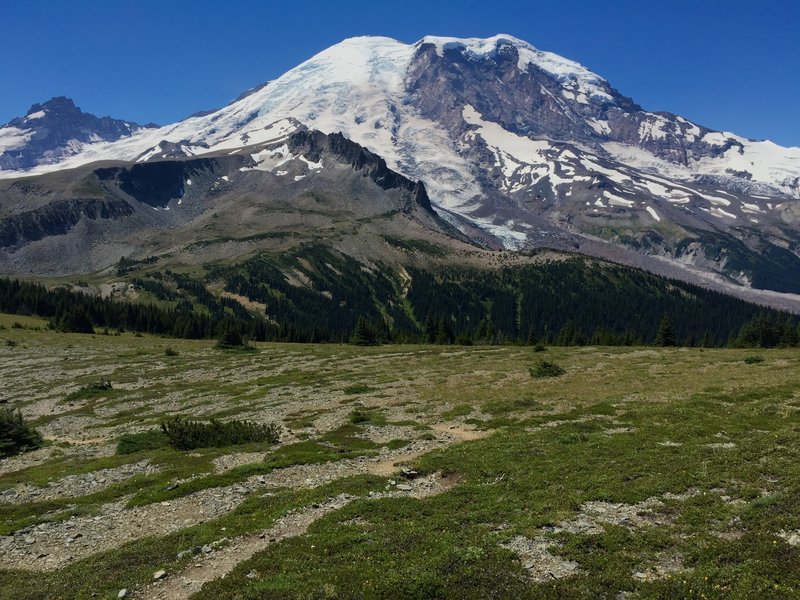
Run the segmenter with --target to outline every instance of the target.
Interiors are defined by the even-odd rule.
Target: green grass
[[[415,464],[422,472],[441,471],[459,474],[462,483],[451,492],[426,501],[398,500],[356,503],[314,524],[306,537],[290,540],[240,565],[232,575],[205,588],[201,598],[323,597],[327,593],[345,597],[552,597],[603,597],[611,592],[630,591],[646,598],[696,597],[790,597],[800,590],[800,552],[775,538],[778,531],[800,527],[800,435],[789,426],[774,434],[774,420],[743,404],[737,411],[701,397],[659,406],[647,404],[626,410],[625,420],[637,428],[637,434],[606,435],[603,421],[573,422],[532,432],[512,427],[485,439],[427,455]],[[678,514],[674,524],[637,530],[610,526],[600,535],[558,534],[564,545],[557,553],[582,565],[582,575],[536,586],[526,583],[512,555],[499,547],[498,542],[516,535],[535,536],[541,528],[571,517],[582,503],[592,500],[632,503],[668,493],[681,493],[693,487],[705,492],[686,501],[666,503],[662,510]],[[693,570],[668,581],[646,583],[631,578],[632,566],[649,563],[663,550],[678,552]],[[734,517],[740,517],[745,536],[733,542],[713,537]],[[739,442],[736,450],[716,451],[707,447],[721,429]],[[764,497],[761,489],[767,476],[778,477],[793,490]],[[724,502],[715,487],[744,500],[742,507]],[[341,524],[356,516],[370,523],[367,530]],[[672,448],[658,445],[666,439],[682,441],[683,446]],[[243,577],[254,570],[260,576],[254,580]],[[785,450],[776,457],[775,445]]]
[[[99,397],[112,397],[119,392],[113,389],[111,382],[107,380],[97,380],[92,382],[69,394],[64,398],[63,402],[69,403],[84,400],[90,400]]]
[[[135,434],[125,434],[121,436],[117,444],[116,450],[117,454],[123,455],[148,450],[153,450],[163,448],[167,446],[169,441],[166,435],[161,430],[153,430]]]

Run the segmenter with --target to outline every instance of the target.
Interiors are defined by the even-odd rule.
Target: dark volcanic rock
[[[416,204],[428,211],[433,212],[432,206],[423,182],[415,182],[388,168],[384,159],[338,133],[327,135],[315,130],[302,130],[293,134],[289,139],[288,144],[291,152],[304,154],[309,160],[318,161],[323,153],[328,153],[336,157],[342,162],[349,165],[357,171],[362,172],[384,190],[397,189],[408,193],[410,199]]]
[[[77,199],[70,199],[53,202],[43,207],[22,213],[0,220],[0,247],[11,248],[26,242],[36,241],[48,236],[63,235],[71,229],[84,217],[91,220],[108,219],[116,219],[133,214],[133,208],[123,200]]]

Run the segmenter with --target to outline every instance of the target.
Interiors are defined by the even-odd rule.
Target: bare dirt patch
[[[541,583],[555,579],[559,579],[577,574],[579,570],[578,564],[554,555],[549,552],[550,548],[557,547],[559,543],[541,536],[531,539],[522,536],[518,536],[500,545],[517,554],[531,581],[535,583]]]
[[[633,573],[632,577],[640,581],[650,582],[664,579],[668,576],[674,573],[685,570],[683,562],[683,557],[679,554],[667,554],[665,553],[658,556],[654,562],[646,566],[642,569]]]

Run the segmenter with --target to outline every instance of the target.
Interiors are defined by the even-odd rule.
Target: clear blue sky
[[[169,123],[197,111],[224,105],[245,90],[277,76],[330,45],[352,35],[384,35],[412,43],[427,34],[480,38],[506,32],[586,65],[648,110],[669,110],[716,129],[730,130],[749,137],[770,139],[785,145],[800,146],[800,3],[795,0],[755,1],[731,0],[507,1],[365,0],[289,1],[123,0],[63,1],[5,0],[0,8],[1,29],[0,42],[0,124],[25,113],[31,104],[58,95],[70,96],[85,111],[143,122]]]

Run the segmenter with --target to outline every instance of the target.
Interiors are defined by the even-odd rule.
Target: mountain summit
[[[0,178],[45,172],[107,159],[141,162],[240,150],[253,144],[273,143],[300,127],[343,135],[384,158],[390,168],[413,180],[424,181],[434,207],[452,223],[491,246],[520,249],[544,246],[574,249],[613,258],[619,247],[755,287],[800,293],[800,148],[787,148],[709,129],[672,113],[646,111],[598,75],[575,62],[541,50],[508,34],[482,39],[428,36],[411,45],[381,37],[359,37],[342,41],[223,108],[163,127],[118,129],[104,135],[88,133],[55,151],[42,150],[35,123],[39,110],[0,129]]]

